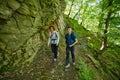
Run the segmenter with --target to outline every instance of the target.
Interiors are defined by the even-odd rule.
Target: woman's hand
[[[57,47],[59,43],[56,43],[56,45]]]
[[[49,47],[50,47],[50,45],[46,45]]]

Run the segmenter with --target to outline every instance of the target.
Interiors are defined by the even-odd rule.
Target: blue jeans
[[[54,58],[58,59],[57,58],[58,50],[58,46],[55,44],[51,44],[51,48],[53,53],[54,53]]]
[[[75,58],[74,51],[74,46],[71,47],[67,46],[66,49],[66,65],[70,63],[70,58],[69,60],[70,57],[69,56],[71,51],[72,61],[73,62],[75,62]]]

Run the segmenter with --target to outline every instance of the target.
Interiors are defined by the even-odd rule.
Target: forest
[[[92,59],[96,66],[96,67],[101,70],[99,71],[104,70],[102,71],[106,77],[106,79],[105,80],[109,79],[112,80],[118,80],[119,78],[119,67],[120,69],[119,62],[119,58],[120,38],[118,37],[120,34],[120,28],[119,15],[120,17],[119,8],[120,2],[117,0],[71,0],[73,1],[68,1],[67,4],[68,4],[66,8],[64,13],[65,13],[68,18],[68,19],[73,26],[75,26],[79,24],[79,27],[83,27],[87,32],[80,31],[79,32],[77,27],[76,32],[78,32],[78,35],[87,36],[88,40],[87,48],[85,48],[86,53],[95,59]],[[72,22],[75,21],[76,23]],[[89,79],[86,79],[86,80],[90,80]],[[91,50],[90,51],[90,52],[87,51]],[[96,61],[94,61],[94,60],[98,60]],[[102,69],[100,67],[101,65]],[[93,80],[94,79],[90,79],[91,80]],[[117,73],[118,71],[118,75]]]
[[[9,0],[3,1],[5,0],[0,0],[0,80],[120,80],[120,57],[119,53],[120,53],[120,0]],[[65,33],[66,35],[67,30],[66,30],[69,25],[73,28],[73,32],[77,35],[78,42],[75,46],[76,66],[71,66],[67,69],[64,68],[65,64],[66,52]],[[59,46],[58,50],[60,54],[57,62],[52,63],[52,59],[53,55],[50,48],[47,47],[48,35],[49,32],[48,27],[52,24],[54,24],[60,35],[60,39]]]

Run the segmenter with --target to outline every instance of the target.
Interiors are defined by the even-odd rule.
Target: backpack
[[[56,39],[58,39],[57,33],[55,32]]]
[[[51,39],[53,40],[57,40],[58,38],[56,31],[55,34],[56,39]]]

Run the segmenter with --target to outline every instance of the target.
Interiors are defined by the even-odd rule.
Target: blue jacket
[[[76,34],[74,33],[70,34],[66,34],[65,37],[67,46],[68,45],[70,45],[74,43],[76,38]]]

